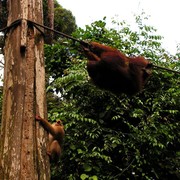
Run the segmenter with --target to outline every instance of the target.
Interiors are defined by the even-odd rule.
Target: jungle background
[[[53,122],[58,119],[62,119],[65,129],[66,134],[63,149],[63,154],[58,164],[51,166],[52,179],[74,180],[77,179],[89,179],[93,180],[100,179],[106,180],[133,179],[180,179],[180,124],[179,120],[180,114],[180,75],[175,73],[153,69],[153,73],[143,91],[134,96],[128,96],[124,94],[116,95],[108,91],[102,90],[95,86],[91,81],[88,75],[86,68],[87,59],[83,54],[79,44],[65,38],[56,35],[52,45],[45,44],[45,55],[47,90],[48,119]],[[78,39],[88,41],[96,41],[117,48],[128,56],[133,55],[137,56],[141,55],[147,58],[154,64],[178,71],[180,71],[180,49],[177,45],[177,52],[174,56],[162,47],[162,36],[157,34],[155,27],[148,25],[148,19],[145,13],[135,16],[137,27],[136,31],[132,30],[130,25],[123,21],[111,21],[116,28],[108,28],[106,22],[106,17],[87,26],[83,29],[77,27],[75,18],[71,12],[65,9],[55,0],[55,29],[70,35]],[[7,18],[7,13],[5,8],[0,23],[0,28],[5,26]],[[44,23],[46,24],[47,1],[44,1]],[[0,106],[2,106],[2,86],[0,92]]]

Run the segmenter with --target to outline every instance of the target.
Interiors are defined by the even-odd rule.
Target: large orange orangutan
[[[87,68],[89,75],[93,81],[95,85],[96,85],[101,88],[104,89],[111,91],[115,93],[125,93],[131,95],[137,93],[142,90],[148,78],[151,74],[152,72],[151,70],[152,64],[147,60],[143,57],[139,56],[140,57],[128,57],[122,53],[118,50],[114,48],[107,46],[101,44],[96,42],[91,42],[88,46],[84,45],[82,45],[84,52],[88,59]]]

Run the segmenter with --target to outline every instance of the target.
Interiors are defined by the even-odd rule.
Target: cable
[[[153,67],[164,70],[169,71],[175,73],[180,74],[180,72],[178,71],[177,71],[167,68],[156,65],[153,64]]]
[[[0,33],[2,31],[8,31],[8,30],[16,25],[19,25],[17,24],[21,23],[22,20],[25,20],[30,23],[34,25],[34,27],[36,27],[42,34],[42,30],[41,32],[40,30],[37,26],[41,27],[45,29],[53,32],[67,38],[80,43],[80,44],[89,48],[90,48],[91,45],[89,43],[82,40],[77,39],[71,36],[61,32],[48,27],[43,25],[27,19],[21,19],[23,18],[19,19],[18,19],[13,22],[8,26],[2,29],[0,29]],[[153,67],[163,70],[164,70],[178,74],[180,74],[180,72],[178,71],[177,71],[167,68],[156,65],[153,64]]]

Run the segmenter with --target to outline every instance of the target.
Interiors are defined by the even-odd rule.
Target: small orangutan
[[[48,131],[49,135],[49,142],[47,148],[47,154],[48,154],[50,158],[50,162],[52,162],[57,163],[61,155],[62,151],[62,147],[64,136],[65,136],[64,127],[61,120],[59,120],[56,122],[52,124],[51,124],[46,120],[40,117],[41,116],[36,116],[35,119],[41,123],[44,128]]]
[[[116,49],[96,42],[92,42],[87,45],[88,44],[82,44],[83,50],[88,59],[87,68],[89,75],[94,83],[94,84],[103,89],[105,89],[111,91],[115,93],[125,93],[129,95],[132,95],[137,93],[143,89],[144,85],[151,74],[152,73],[151,68],[152,68],[152,64],[147,60],[143,57],[139,56],[140,57],[128,57]]]

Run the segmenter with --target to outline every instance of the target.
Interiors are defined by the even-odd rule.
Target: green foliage
[[[72,12],[61,7],[61,6],[54,8],[54,16],[55,16],[54,20],[55,26],[54,28],[59,31],[63,32],[67,34],[71,34],[77,27],[76,25],[75,18],[72,14]]]
[[[64,70],[68,68],[70,65],[71,57],[69,55],[69,48],[65,45],[67,44],[54,44],[53,46],[45,44],[45,57],[46,69],[46,73],[51,77],[55,79],[58,77],[60,77],[64,74]]]
[[[180,84],[180,75],[154,69],[153,74],[142,92],[132,97],[123,94],[117,95],[111,93],[100,89],[93,85],[86,71],[86,60],[81,53],[77,53],[77,44],[73,44],[69,41],[65,46],[61,41],[61,45],[54,45],[54,47],[46,46],[46,63],[48,60],[47,68],[51,67],[49,72],[53,80],[48,88],[60,93],[57,97],[53,96],[54,106],[52,102],[52,96],[48,104],[49,112],[49,117],[53,120],[58,119],[62,119],[65,127],[66,137],[65,135],[64,151],[58,169],[52,167],[52,178],[57,177],[64,180],[87,179],[102,179],[106,180],[133,179],[178,179],[180,176],[180,126],[179,122],[180,112],[180,92],[179,88]],[[105,19],[93,23],[84,30],[80,28],[72,35],[79,39],[96,41],[113,46],[119,49],[127,55],[142,55],[151,60],[155,64],[173,69],[180,70],[179,61],[175,61],[179,56],[172,56],[160,46],[162,37],[156,34],[156,30],[152,27],[144,24],[144,19],[138,15],[136,19],[138,31],[132,31],[130,26],[123,22],[112,22],[119,27],[116,29],[107,29]],[[56,63],[52,67],[51,64]]]
[[[0,29],[4,28],[5,26],[6,28],[7,22],[8,13],[7,8],[7,0],[0,0],[0,18],[1,16],[0,21]]]
[[[76,23],[75,18],[72,13],[72,12],[64,8],[59,4],[57,0],[54,0],[54,29],[61,32],[71,35],[72,32],[76,30],[77,26]],[[49,25],[48,20],[48,5],[47,0],[43,0],[43,7],[44,23],[47,27]],[[56,41],[59,37],[58,35],[54,34],[54,39],[56,39]]]

